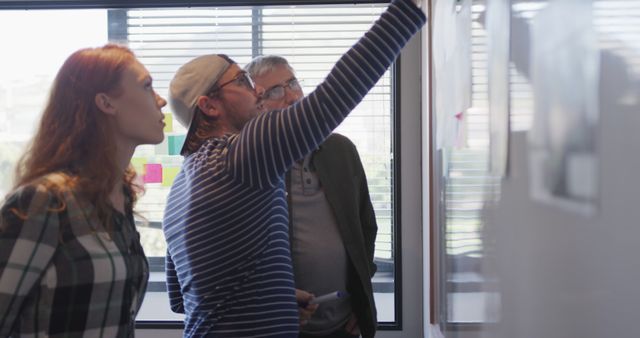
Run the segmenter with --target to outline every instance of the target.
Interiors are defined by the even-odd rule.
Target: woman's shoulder
[[[21,239],[33,242],[43,243],[53,248],[59,239],[60,223],[60,215],[68,212],[67,204],[64,192],[69,188],[68,177],[51,175],[46,175],[19,186],[7,195],[0,209],[0,235],[4,240],[13,241]]]
[[[20,210],[25,212],[30,209],[39,209],[38,206],[45,205],[50,207],[54,205],[60,205],[64,198],[65,192],[73,190],[74,182],[73,177],[63,173],[51,173],[32,180],[32,181],[17,187],[6,196],[3,209],[10,208]]]

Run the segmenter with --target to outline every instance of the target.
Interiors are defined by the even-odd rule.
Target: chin
[[[162,133],[155,144],[158,144],[164,141],[165,137],[164,133],[163,135]]]
[[[154,137],[146,142],[148,144],[157,144],[162,143],[165,137],[164,133],[163,133],[159,135]]]

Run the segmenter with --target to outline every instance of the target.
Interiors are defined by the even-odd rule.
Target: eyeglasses
[[[282,99],[285,95],[285,89],[288,88],[293,91],[301,91],[301,86],[299,81],[294,77],[287,81],[282,84],[276,85],[265,91],[262,97],[267,100],[277,100]]]
[[[253,80],[246,71],[241,71],[232,79],[228,81],[218,85],[214,85],[213,89],[209,91],[209,95],[214,93],[220,90],[224,87],[232,83],[236,83],[237,85],[245,87],[250,90],[255,91],[255,84]]]

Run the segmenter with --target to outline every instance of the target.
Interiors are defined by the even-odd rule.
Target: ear
[[[110,97],[107,94],[103,93],[98,93],[95,97],[95,102],[98,108],[103,112],[110,115],[115,115],[117,110],[116,109],[113,104]]]
[[[200,110],[206,115],[213,118],[219,118],[222,113],[222,105],[219,99],[212,98],[205,96],[201,96],[197,99],[196,103]]]

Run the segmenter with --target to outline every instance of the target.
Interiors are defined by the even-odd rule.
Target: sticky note
[[[145,174],[145,164],[147,163],[147,159],[142,157],[133,157],[130,162],[137,174],[137,175],[142,176]]]
[[[164,121],[165,125],[164,130],[165,133],[172,132],[173,132],[173,117],[171,113],[168,113],[164,114]]]
[[[162,184],[162,186],[170,187],[175,179],[181,168],[177,167],[163,167]]]
[[[146,183],[161,183],[162,181],[162,165],[160,164],[145,164],[145,173],[143,181]]]
[[[169,135],[168,138],[169,155],[180,155],[180,151],[184,142],[186,135]]]

